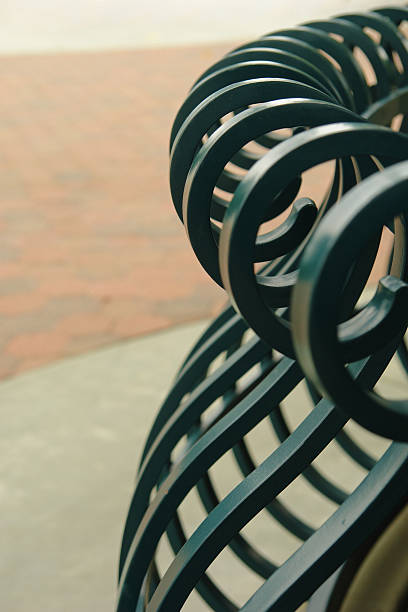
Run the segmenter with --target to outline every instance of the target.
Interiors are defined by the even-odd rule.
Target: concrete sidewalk
[[[0,534],[2,546],[0,581],[0,608],[8,612],[112,612],[114,606],[119,545],[139,458],[148,429],[181,361],[203,324],[197,323],[64,361],[20,376],[0,384],[0,400],[2,407],[2,455],[0,483],[2,515]]]
[[[27,373],[0,384],[0,402],[2,406],[2,462],[0,467],[2,567],[0,573],[1,609],[10,612],[112,612],[114,604],[118,554],[122,530],[133,486],[136,468],[145,438],[162,399],[170,387],[178,366],[204,326],[203,322],[179,327],[71,359]],[[269,515],[253,519],[246,530],[247,536],[276,562],[281,562],[300,542],[275,527]],[[261,581],[244,568],[230,552],[224,552],[212,568],[217,580],[235,600],[243,602]],[[297,480],[283,496],[298,514],[318,527],[335,507]],[[361,479],[364,474],[333,445],[329,446],[322,461],[324,472],[350,491]],[[276,444],[267,423],[263,422],[248,436],[257,461],[268,455]],[[217,463],[214,480],[222,498],[240,478],[233,461],[227,457]],[[311,407],[300,387],[283,404],[293,427]],[[407,389],[397,364],[390,369],[384,388],[387,393],[402,396]],[[190,495],[183,509],[190,529],[204,515],[199,503]],[[385,441],[354,427],[359,439],[378,454],[385,448]],[[197,596],[192,596],[186,609],[195,612],[206,609]],[[164,550],[164,568],[169,557]]]

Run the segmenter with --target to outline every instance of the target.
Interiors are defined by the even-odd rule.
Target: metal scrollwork
[[[368,429],[397,440],[408,442],[408,400],[385,400],[370,390],[362,388],[355,382],[341,362],[350,363],[374,353],[390,342],[399,346],[408,325],[408,260],[407,220],[408,216],[408,162],[401,162],[368,179],[349,192],[341,201],[341,207],[334,207],[322,221],[305,251],[292,305],[293,332],[300,363],[306,375],[343,410]],[[358,255],[368,244],[374,232],[391,222],[395,233],[393,257],[389,275],[381,279],[376,294],[366,306],[349,319],[338,324],[338,306],[342,299],[342,289],[346,283],[348,273]]]
[[[408,350],[404,337],[408,324],[408,136],[408,44],[404,34],[408,21],[407,8],[387,7],[365,14],[348,14],[271,33],[233,50],[200,75],[175,118],[170,141],[170,187],[175,210],[185,227],[192,249],[209,276],[225,290],[231,302],[204,332],[183,362],[172,388],[157,415],[146,442],[123,535],[119,569],[118,612],[180,610],[194,588],[214,611],[292,611],[309,599],[309,612],[340,610],[342,598],[378,534],[385,531],[406,502],[408,491],[408,399],[386,399],[374,388],[397,355],[405,375],[408,371]],[[208,568],[221,552],[228,550],[241,561],[241,569],[257,576],[258,582],[245,600],[235,601],[229,585],[219,584]],[[249,522],[260,515],[298,543],[281,561],[274,554],[274,540],[267,549],[251,537]],[[298,480],[333,509],[319,526],[284,494]],[[352,491],[325,469],[322,457],[331,443],[362,475]],[[391,243],[386,270],[374,296],[361,307],[373,268],[382,250],[384,232]],[[183,502],[195,489],[206,514],[190,535],[184,524]],[[219,494],[215,465],[229,455],[239,476],[228,494]],[[304,387],[311,408],[296,424],[286,402]],[[348,419],[381,437],[385,449],[381,457],[361,441]],[[259,460],[253,436],[259,425],[270,435],[270,450]],[[318,197],[308,192],[308,173],[319,166],[325,187]],[[165,533],[173,554],[167,569],[162,569],[158,559],[159,542]]]

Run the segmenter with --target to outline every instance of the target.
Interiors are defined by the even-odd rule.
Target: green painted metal
[[[408,490],[408,400],[386,400],[373,390],[395,354],[408,373],[408,352],[404,336],[408,323],[408,136],[408,45],[403,33],[408,20],[408,9],[394,7],[363,14],[349,14],[269,34],[235,49],[200,75],[175,118],[170,143],[170,183],[173,202],[195,254],[210,277],[226,290],[230,302],[189,352],[155,420],[145,444],[123,536],[119,567],[117,612],[180,610],[194,588],[214,611],[291,611],[309,599],[310,612],[337,611],[346,590],[373,541],[406,501]],[[226,547],[262,581],[247,602],[232,602],[227,585],[218,584],[206,570]],[[298,549],[280,564],[241,530],[260,512],[298,540]],[[316,493],[334,505],[333,514],[318,528],[280,495],[299,477]],[[366,475],[351,494],[313,461],[333,442]],[[376,260],[383,227],[394,240],[388,270],[372,299],[363,307],[358,304]],[[281,403],[302,383],[306,384],[313,409],[293,428]],[[213,465],[229,452],[241,478],[228,495],[221,497],[212,474]],[[345,428],[350,418],[379,436],[393,440],[389,448],[379,459]],[[306,171],[331,161],[327,191],[318,202],[301,191]],[[266,418],[280,444],[259,462],[250,441],[252,430]],[[195,488],[206,514],[191,536],[186,533],[180,505]],[[165,533],[175,556],[164,573],[156,563],[157,546]],[[275,220],[275,226],[260,232],[261,225]],[[396,116],[403,115],[395,131]]]

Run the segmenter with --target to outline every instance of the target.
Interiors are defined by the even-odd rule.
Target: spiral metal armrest
[[[401,371],[408,372],[408,352],[404,337],[408,323],[408,43],[404,35],[408,22],[408,9],[394,7],[317,21],[266,35],[230,52],[198,78],[175,118],[170,143],[170,185],[174,205],[196,255],[208,275],[227,291],[230,303],[202,335],[185,360],[147,438],[124,531],[119,566],[118,612],[180,610],[194,588],[213,611],[291,611],[309,599],[309,610],[340,610],[344,593],[373,544],[406,503],[408,488],[408,399],[382,397],[380,389],[384,371],[399,357]],[[254,589],[242,602],[232,599],[231,585],[219,584],[209,566],[226,550],[241,561],[240,571],[255,575]],[[335,448],[339,458],[355,466],[359,476],[351,488],[323,466],[326,449]],[[267,530],[279,529],[291,540],[286,551],[276,554],[273,538],[259,543],[251,537],[250,522],[261,516]],[[296,481],[305,486],[305,500],[318,499],[313,508],[330,508],[320,522],[291,501],[288,492]],[[183,523],[187,496],[195,489],[205,511],[191,534]],[[220,493],[215,469],[228,456],[236,463],[236,480],[225,494]],[[366,287],[387,235],[386,268],[373,297],[367,301]],[[289,401],[302,387],[311,407],[296,421]],[[173,553],[167,570],[160,567],[158,551],[165,533]],[[310,175],[317,166],[324,189],[310,194]],[[267,452],[259,456],[255,434],[260,429],[267,438]],[[368,429],[375,444],[364,441]]]

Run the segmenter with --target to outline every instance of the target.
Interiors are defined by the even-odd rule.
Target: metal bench
[[[384,373],[399,358],[400,380],[408,372],[408,350],[403,338],[408,324],[408,160],[408,43],[403,34],[408,23],[408,8],[385,8],[365,14],[350,14],[269,34],[233,50],[200,76],[176,116],[171,136],[170,179],[173,202],[197,258],[210,277],[227,291],[230,302],[202,335],[185,360],[146,440],[123,536],[119,573],[118,612],[180,610],[194,588],[211,610],[292,611],[303,605],[313,612],[345,611],[374,609],[367,598],[367,571],[372,588],[381,577],[371,568],[394,560],[395,567],[388,577],[387,612],[400,612],[408,607],[407,571],[396,552],[407,526],[408,460],[408,411],[406,378],[393,400],[379,395]],[[223,553],[239,559],[228,579],[209,566]],[[385,268],[374,295],[367,297],[367,284],[379,251]],[[159,550],[165,533],[172,551],[167,570],[160,567]],[[241,602],[235,596],[247,574],[253,589]],[[204,509],[202,517],[191,512],[191,492],[196,491]],[[221,486],[227,460],[235,462],[234,479]],[[342,474],[345,463],[356,473],[352,483],[344,484]],[[323,194],[310,197],[316,183],[312,170],[316,168]],[[264,521],[255,538],[250,534],[254,518]],[[371,589],[377,600],[386,588]],[[290,497],[295,485],[304,489]]]

